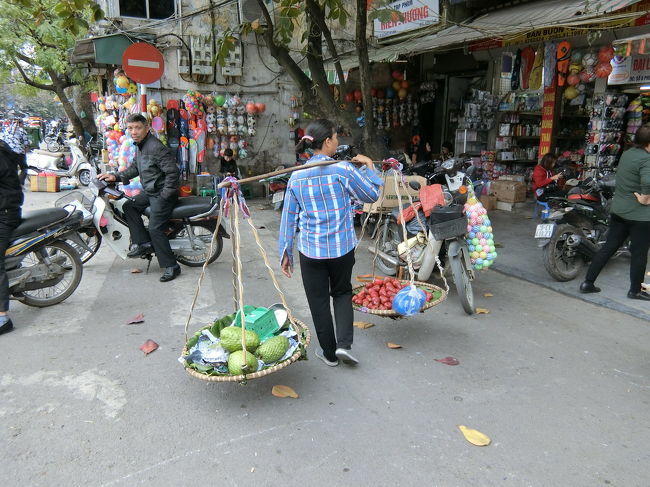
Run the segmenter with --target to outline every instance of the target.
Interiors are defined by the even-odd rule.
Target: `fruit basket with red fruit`
[[[391,277],[380,278],[376,277],[372,280],[364,284],[354,287],[352,300],[354,309],[361,312],[388,317],[401,317],[402,315],[393,309],[392,304],[393,297],[402,289],[410,285],[412,281],[406,280],[401,280]],[[420,313],[442,302],[446,298],[447,294],[445,290],[435,285],[425,282],[414,281],[413,284],[424,292],[426,296],[426,301],[420,311]]]

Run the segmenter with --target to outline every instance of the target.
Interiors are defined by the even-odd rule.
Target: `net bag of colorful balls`
[[[464,209],[468,220],[466,240],[470,254],[471,264],[475,270],[487,269],[492,265],[497,256],[492,225],[492,223],[488,216],[487,211],[475,195],[472,195],[464,205]]]

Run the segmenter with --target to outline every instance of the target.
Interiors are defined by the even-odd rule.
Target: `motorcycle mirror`
[[[421,187],[421,185],[419,182],[415,181],[409,181],[409,187],[413,189],[414,190],[419,191]]]

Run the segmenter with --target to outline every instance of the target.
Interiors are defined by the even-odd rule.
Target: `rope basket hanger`
[[[444,274],[444,270],[438,256],[435,261],[438,268],[445,287],[444,289],[431,283],[416,281],[411,252],[408,246],[408,235],[404,218],[400,218],[403,239],[406,249],[406,261],[408,272],[408,279],[400,279],[401,283],[415,286],[434,294],[439,293],[439,297],[424,304],[419,312],[423,312],[444,301],[448,295],[449,287]],[[414,203],[403,174],[393,162],[392,167],[392,173],[399,211],[399,215],[403,215],[404,210],[400,188],[404,190],[412,208]],[[382,310],[366,307],[353,303],[353,309],[360,312],[391,318],[405,318],[395,310]],[[372,273],[369,277],[376,278],[376,263],[378,256],[378,245],[382,235],[377,231],[375,237]],[[358,247],[363,239],[366,225],[370,217],[369,212],[362,224],[361,236],[356,246]],[[419,212],[415,211],[415,216],[421,229],[428,228],[420,219]],[[364,289],[364,283],[353,288],[353,295],[357,294]],[[381,208],[386,197],[384,189],[378,207]],[[385,171],[382,178],[386,181],[388,175]]]
[[[286,297],[280,287],[248,208],[241,194],[240,186],[234,178],[228,178],[230,183],[225,197],[221,199],[220,210],[210,246],[211,253],[223,216],[230,214],[230,220],[233,262],[232,266],[233,278],[233,297],[235,304],[235,309],[239,312],[240,324],[242,331],[242,350],[244,354],[244,364],[248,355],[253,353],[246,350],[246,326],[244,308],[244,289],[242,276],[240,218],[240,212],[248,224],[253,234],[258,251],[263,260],[272,282],[287,313],[287,318],[293,331],[297,333],[299,346],[290,357],[268,368],[238,375],[209,375],[193,370],[185,361],[185,370],[191,377],[210,382],[244,382],[271,374],[305,357],[305,350],[310,342],[310,333],[307,325],[294,317],[287,303]],[[188,337],[188,327],[201,290],[201,285],[205,276],[207,264],[207,259],[200,276],[184,329],[185,333],[185,343],[182,353],[182,357],[186,357],[190,353],[187,347]],[[202,328],[200,331],[211,328],[211,324]],[[246,372],[247,364],[241,368]]]

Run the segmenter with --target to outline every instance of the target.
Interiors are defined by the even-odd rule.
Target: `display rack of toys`
[[[589,121],[585,153],[585,162],[588,167],[615,166],[622,149],[626,109],[628,102],[628,96],[624,94],[610,93],[594,96],[594,102],[591,121]]]

